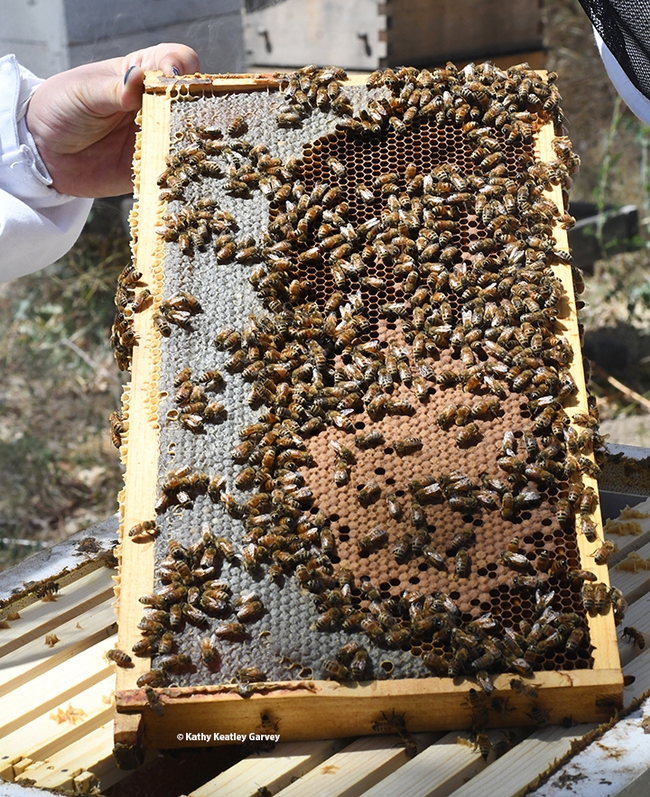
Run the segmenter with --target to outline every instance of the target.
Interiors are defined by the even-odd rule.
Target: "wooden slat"
[[[13,651],[4,657],[0,663],[0,697],[61,663],[68,660],[94,644],[115,634],[117,627],[117,620],[111,599],[52,629],[51,633],[55,634],[60,640],[52,648],[45,645],[45,636],[41,636]],[[112,644],[107,642],[106,646],[111,648]]]
[[[183,76],[179,78],[169,78],[159,71],[146,73],[145,84],[145,90],[154,94],[175,92],[179,94],[211,92],[226,93],[278,90],[282,83],[286,81],[276,73],[251,73]],[[342,81],[342,86],[365,85],[369,74],[370,73],[349,74],[347,80]]]
[[[103,641],[80,653],[71,661],[66,661],[33,679],[0,699],[0,738],[71,698],[86,688],[112,674],[114,666],[105,660],[104,654],[110,645]]]
[[[365,737],[357,740],[303,777],[280,792],[281,797],[291,797],[312,794],[322,797],[356,797],[400,767],[408,760],[403,745],[397,736],[384,736],[380,737]]]
[[[11,628],[0,630],[0,658],[39,637],[44,636],[60,625],[82,614],[90,608],[112,597],[112,571],[102,567],[62,588],[55,601],[49,602],[38,601],[20,610],[20,619],[10,623]]]
[[[621,660],[623,666],[627,665],[635,658],[643,652],[634,642],[623,638],[623,629],[628,626],[632,626],[647,637],[650,633],[650,594],[646,594],[631,606],[626,613],[624,624],[618,628],[618,632]]]
[[[650,649],[646,648],[644,652],[632,660],[625,668],[625,675],[634,677],[635,681],[624,689],[624,705],[629,706],[632,701],[639,698],[650,689]]]
[[[22,771],[22,778],[35,779],[37,788],[46,789],[63,789],[65,793],[83,791],[79,787],[85,783],[100,790],[103,795],[112,786],[131,775],[131,771],[118,769],[112,754],[112,741],[114,726],[112,721],[108,721],[87,736],[54,755],[44,762],[31,762]],[[145,758],[144,765],[150,765],[159,754],[150,751]]]
[[[34,780],[37,787],[46,788],[72,789],[74,778],[83,771],[89,770],[99,777],[106,771],[114,766],[111,753],[113,732],[113,725],[111,721],[91,732],[84,738],[72,744],[44,761],[33,764],[24,770],[22,777]]]
[[[635,573],[630,571],[623,570],[616,566],[610,570],[611,583],[623,592],[628,603],[632,603],[640,598],[650,590],[650,570],[640,570]],[[637,553],[644,559],[650,557],[650,543],[637,550]]]
[[[576,355],[569,368],[578,390],[576,394],[565,400],[567,413],[571,418],[576,411],[588,412],[587,390],[581,356],[577,356],[582,350],[571,267],[560,264],[552,266],[554,273],[562,282],[565,294],[560,304],[561,314],[555,325],[556,332],[567,339]],[[611,614],[606,619],[588,617],[590,640],[593,647],[594,669],[618,667],[618,651],[614,624]],[[598,566],[590,555],[594,549],[594,544],[587,541],[586,536],[577,530],[578,522],[576,518],[576,536],[582,567],[596,573],[599,581],[609,584],[609,577],[606,565]],[[536,149],[540,159],[547,162],[557,159],[552,144],[555,134],[553,124],[545,124],[536,135]],[[568,233],[556,221],[553,231],[557,250],[569,251]],[[561,186],[555,183],[544,194],[559,208],[565,207]],[[600,511],[596,511],[593,516],[599,539],[604,539]],[[598,491],[597,479],[583,472],[582,483]]]
[[[351,687],[332,681],[299,682],[300,693],[282,685],[254,694],[245,701],[220,687],[178,687],[162,692],[161,699],[167,709],[163,718],[148,710],[144,690],[116,693],[117,710],[127,716],[141,711],[149,746],[167,749],[178,745],[177,735],[193,732],[198,728],[210,728],[213,732],[246,734],[258,727],[260,713],[267,712],[281,722],[282,736],[289,742],[315,738],[366,734],[383,711],[389,713],[397,706],[406,715],[412,732],[445,731],[470,727],[473,722],[468,696],[472,683],[466,680],[457,685],[448,679],[430,678],[372,682]],[[622,692],[623,677],[620,668],[608,670],[545,671],[536,674],[536,684],[544,686],[543,709],[552,711],[551,721],[558,721],[570,714],[577,723],[605,719],[607,714],[595,704],[598,694]],[[495,677],[495,697],[509,698],[508,726],[531,725],[529,700],[512,692],[509,684],[512,674]],[[490,721],[495,722],[504,718],[493,712]],[[341,720],[342,716],[346,719],[343,731]]]
[[[480,772],[486,765],[478,749],[468,741],[467,745],[457,743],[459,737],[469,739],[466,735],[455,732],[446,735],[436,743],[430,746],[413,759],[407,762],[396,771],[364,793],[362,797],[392,797],[401,794],[411,797],[443,797]]]
[[[596,725],[581,725],[568,729],[561,727],[548,728],[535,731],[527,738],[462,786],[452,793],[451,797],[477,797],[477,795],[498,795],[498,797],[518,797],[529,787],[536,783],[541,773],[545,772],[558,759],[565,755],[570,750],[571,742],[593,729]]]
[[[618,518],[606,522],[604,530],[606,538],[614,542],[618,549],[609,558],[610,565],[617,563],[627,555],[630,551],[636,551],[650,541],[650,499],[633,507],[637,512],[649,514],[648,518]],[[638,524],[642,530],[640,534],[619,534],[613,533],[613,529],[616,528],[619,521],[623,523],[628,521],[632,521]]]
[[[324,740],[324,741],[284,743],[278,744],[273,751],[244,759],[191,793],[190,797],[253,797],[260,786],[265,786],[274,793],[290,784],[295,777],[300,778],[343,748],[343,740]]]
[[[122,572],[128,572],[128,578],[120,580],[119,595],[119,647],[128,650],[141,635],[136,626],[142,616],[142,605],[137,601],[140,596],[153,591],[154,543],[137,543],[125,533],[135,525],[156,517],[155,510],[159,442],[157,413],[158,403],[158,366],[160,355],[160,335],[152,321],[152,316],[162,299],[163,278],[161,265],[164,253],[162,238],[154,232],[163,212],[163,205],[157,200],[136,205],[137,228],[134,232],[135,264],[142,275],[141,282],[149,287],[154,297],[153,305],[134,316],[134,330],[139,343],[134,350],[131,373],[125,482],[121,507],[121,541],[120,552]],[[142,135],[148,135],[147,141],[141,140],[137,153],[140,157],[137,168],[136,193],[140,192],[140,186],[157,186],[157,178],[165,168],[165,158],[169,150],[169,125],[170,103],[156,100],[146,93],[143,99],[142,117],[148,121]],[[138,677],[150,669],[148,660],[138,659],[133,670],[122,670],[117,677],[118,689],[133,688]]]
[[[23,758],[29,758],[34,761],[41,761],[80,739],[101,725],[112,722],[114,707],[111,694],[114,687],[114,676],[109,677],[78,693],[12,732],[4,736],[0,745],[0,778],[13,779],[13,764]],[[69,721],[60,724],[49,716],[60,708],[65,711],[69,704],[86,711],[86,716],[75,724]]]

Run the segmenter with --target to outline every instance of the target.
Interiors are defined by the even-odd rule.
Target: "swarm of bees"
[[[114,411],[109,415],[110,431],[112,444],[119,449],[122,444],[122,437],[128,429],[128,421],[123,411]]]
[[[150,291],[146,288],[137,294],[135,289],[142,275],[132,264],[127,264],[118,277],[115,301],[117,311],[111,332],[110,341],[119,369],[124,371],[130,368],[131,358],[133,349],[137,342],[133,322],[133,314],[145,308],[151,296]],[[114,445],[124,429],[120,429],[120,417],[111,418],[111,428]]]
[[[350,101],[342,90],[341,81],[348,79],[344,69],[333,67],[319,68],[311,65],[288,75],[278,76],[286,82],[282,94],[283,101],[278,109],[276,120],[278,127],[300,127],[303,121],[316,109],[324,111],[330,110],[337,115],[349,119],[353,113]],[[338,167],[338,176],[342,176],[341,165],[329,164],[335,174]]]
[[[203,494],[243,524],[241,540],[231,541],[208,532],[189,549],[172,542],[158,572],[163,587],[140,600],[148,606],[134,654],[155,657],[155,666],[139,685],[159,686],[198,665],[218,669],[217,640],[244,641],[265,610],[259,595],[233,597],[229,585],[215,576],[218,566],[236,563],[250,575],[280,585],[290,576],[315,603],[317,631],[343,630],[365,636],[369,649],[353,642],[322,661],[321,674],[342,681],[373,677],[373,650],[421,648],[421,661],[435,676],[473,676],[485,694],[491,693],[491,673],[512,671],[515,691],[549,655],[590,650],[586,615],[613,613],[619,623],[625,610],[621,596],[572,563],[574,542],[550,551],[515,538],[496,557],[495,566],[510,576],[511,588],[533,607],[524,620],[509,622],[490,612],[469,616],[449,592],[408,589],[392,594],[338,560],[340,542],[307,483],[315,461],[309,442],[325,431],[338,433],[329,443],[333,489],[352,489],[362,510],[383,506],[390,524],[354,530],[357,561],[388,556],[399,566],[408,564],[450,575],[461,587],[475,572],[480,539],[467,519],[482,515],[517,523],[546,502],[553,507],[556,525],[568,535],[573,523],[588,540],[600,544],[593,561],[605,564],[610,550],[598,540],[593,518],[598,495],[581,477],[598,475],[604,441],[598,433],[595,404],[570,415],[564,405],[578,390],[570,370],[574,352],[555,327],[566,292],[552,266],[570,264],[570,256],[556,246],[553,229],[574,223],[544,192],[558,184],[566,193],[579,163],[567,139],[556,137],[552,162],[539,162],[532,151],[533,136],[540,123],[562,121],[554,73],[545,82],[525,65],[503,71],[488,64],[459,71],[451,64],[437,70],[385,69],[369,77],[367,106],[356,115],[342,89],[343,70],[311,67],[283,77],[276,125],[298,128],[315,109],[335,114],[339,130],[350,139],[404,135],[416,126],[453,127],[469,153],[462,166],[450,160],[427,167],[407,162],[359,183],[341,151],[323,156],[327,180],[306,176],[303,160],[274,158],[266,146],[245,141],[246,119],[235,117],[226,129],[188,124],[159,180],[163,200],[175,203],[157,233],[189,259],[202,251],[214,264],[251,263],[250,282],[265,309],[239,329],[221,329],[213,340],[228,375],[237,374],[250,386],[246,399],[260,419],[242,428],[231,459],[241,466],[232,485],[250,496],[236,499],[221,476],[181,466],[162,477],[156,511],[160,517],[172,507],[188,508]],[[189,366],[176,374],[169,422],[195,435],[228,418],[227,406],[211,397],[229,377],[214,369],[196,377]],[[184,204],[187,185],[215,180],[227,195],[245,199],[259,190],[271,204],[270,221],[261,239],[237,238],[237,220],[210,198]],[[434,395],[455,394],[430,421],[437,434],[449,436],[458,454],[458,469],[435,472],[435,455],[422,435],[387,433],[393,419],[403,424],[421,414]],[[383,446],[407,463],[426,456],[431,468],[400,488],[373,477],[354,478],[365,455]],[[463,458],[488,437],[511,395],[521,405],[521,428],[507,430],[494,454],[492,471],[469,477],[462,469]],[[160,303],[152,318],[164,338],[176,326],[189,331],[192,316],[204,310],[194,295],[181,291]],[[176,651],[174,636],[187,623],[203,630],[200,662]],[[118,310],[127,317],[150,298],[139,299],[132,287],[141,275],[129,271],[120,278]],[[458,513],[460,529],[449,545],[436,537],[430,507]],[[122,320],[112,335],[117,358],[127,362],[134,342]],[[556,597],[559,588],[573,593],[575,611],[567,610]],[[333,290],[321,296],[309,276],[322,274]],[[468,216],[476,220],[476,234],[468,238],[463,226]],[[112,429],[119,441],[125,419],[116,416]],[[581,289],[580,273],[573,269],[575,288]]]
[[[219,423],[226,419],[227,411],[224,403],[212,398],[207,394],[220,390],[223,384],[223,375],[216,369],[206,371],[198,377],[197,381],[192,381],[192,369],[184,368],[175,375],[174,382],[175,393],[174,402],[179,409],[168,412],[168,419],[177,420],[181,427],[190,430],[196,434],[205,432],[205,423]]]
[[[158,577],[162,585],[155,593],[142,596],[139,601],[148,608],[138,626],[142,632],[142,638],[133,647],[132,652],[139,657],[156,657],[156,667],[139,679],[138,686],[160,687],[167,684],[171,674],[192,670],[194,665],[190,656],[176,652],[177,646],[175,635],[181,634],[187,624],[202,630],[211,629],[211,635],[203,637],[200,644],[201,661],[208,670],[219,669],[220,655],[215,640],[242,641],[250,636],[250,629],[266,612],[263,602],[255,592],[246,592],[234,598],[229,583],[217,576],[223,562],[235,562],[234,549],[228,541],[205,528],[199,542],[187,547],[172,539],[168,544],[168,556],[159,563]],[[109,651],[110,657],[120,666],[129,666],[129,662],[125,662],[121,651]]]

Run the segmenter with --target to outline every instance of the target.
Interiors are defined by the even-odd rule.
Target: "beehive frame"
[[[232,683],[166,687],[157,691],[166,711],[163,716],[149,708],[144,691],[136,688],[136,679],[149,669],[149,660],[137,659],[134,669],[118,670],[116,741],[121,745],[143,744],[159,748],[193,743],[188,734],[204,729],[224,735],[253,733],[261,727],[263,715],[279,728],[282,739],[317,738],[367,733],[384,715],[406,715],[410,731],[471,727],[477,725],[473,679],[417,678],[365,682],[352,685],[320,680],[286,681],[256,685],[253,695],[243,698]],[[159,471],[160,336],[151,322],[164,291],[165,244],[157,231],[166,207],[159,199],[157,183],[170,147],[170,111],[173,100],[198,96],[277,91],[282,78],[265,76],[218,76],[171,80],[152,74],[147,80],[142,112],[143,126],[136,164],[139,198],[134,214],[134,251],[138,270],[154,297],[154,306],[134,316],[134,328],[138,343],[133,352],[132,379],[127,391],[128,441],[122,449],[127,469],[122,504],[123,545],[119,589],[120,617],[120,648],[128,651],[141,635],[137,628],[142,608],[137,598],[152,591],[154,579],[154,544],[136,543],[123,533],[155,514]],[[622,687],[612,613],[588,618],[592,662],[590,668],[536,672],[534,680],[540,696],[534,702],[510,689],[511,672],[494,677],[493,701],[507,701],[507,712],[491,711],[484,725],[514,725],[542,721],[559,722],[568,717],[577,722],[603,718],[619,703]],[[565,291],[556,331],[568,340],[575,354],[581,350],[570,267],[557,262],[553,267]],[[593,563],[594,545],[579,533],[576,538],[582,567],[595,571],[600,582],[607,583],[606,567]],[[535,148],[540,161],[553,160],[554,126],[549,122],[536,133]],[[575,410],[588,411],[583,372],[577,355],[570,370],[579,391],[571,401]],[[559,250],[568,249],[565,231],[557,224],[553,233]],[[564,207],[561,187],[549,186],[548,196],[559,208]],[[583,473],[583,483],[595,486],[595,479]],[[345,84],[363,85],[366,77],[358,77]]]

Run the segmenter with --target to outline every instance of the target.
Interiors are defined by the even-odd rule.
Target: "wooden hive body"
[[[543,447],[551,423],[538,420],[545,406],[589,424],[572,274],[560,209],[552,214],[552,234],[520,231],[535,224],[522,185],[542,169],[541,187],[531,198],[563,208],[562,179],[551,112],[529,116],[534,136],[508,131],[470,78],[488,74],[488,67],[469,76],[453,72],[456,89],[438,93],[450,108],[405,115],[409,102],[389,104],[400,92],[388,78],[369,91],[361,78],[339,84],[350,96],[351,123],[324,100],[284,126],[275,122],[287,80],[266,76],[203,76],[175,81],[152,75],[147,82],[136,171],[139,195],[134,215],[134,261],[142,276],[124,306],[146,285],[154,298],[142,312],[130,313],[136,338],[125,405],[129,428],[122,451],[127,466],[121,513],[120,648],[128,652],[141,638],[142,596],[162,589],[157,570],[173,539],[187,550],[208,532],[233,544],[239,562],[220,559],[214,577],[229,581],[233,604],[223,613],[208,611],[174,637],[172,655],[189,654],[192,667],[172,667],[153,693],[165,711],[153,709],[138,681],[161,659],[134,658],[134,667],[118,671],[116,740],[121,746],[142,742],[158,748],[193,743],[183,735],[203,727],[226,736],[279,727],[284,740],[394,731],[405,713],[412,731],[592,720],[607,716],[620,701],[622,685],[613,614],[607,597],[601,614],[584,610],[580,584],[566,575],[571,570],[591,570],[607,596],[607,567],[594,561],[603,536],[596,506],[561,517],[573,483],[595,489],[594,477],[569,468],[570,457],[589,457],[590,446],[565,448],[541,461],[525,449],[524,431]],[[229,453],[243,429],[280,404],[278,386],[296,396],[321,373],[319,400],[344,379],[354,382],[349,349],[358,344],[385,354],[406,346],[410,373],[386,388],[386,400],[409,402],[395,415],[389,405],[357,401],[300,430],[298,447],[316,467],[294,467],[312,494],[294,506],[292,534],[300,514],[322,512],[311,556],[329,552],[322,529],[333,532],[332,571],[307,582],[319,565],[294,558],[275,582],[268,579],[275,545],[246,557],[251,529],[196,483],[181,500],[178,488],[164,489],[171,471],[181,468],[223,478],[240,506],[258,493],[263,466],[256,466],[257,487],[234,488],[235,480],[250,463],[236,464]],[[188,366],[197,374],[226,365],[233,351],[218,351],[212,341],[225,328],[244,329],[254,315],[258,345],[265,348],[261,317],[300,312],[308,303],[317,320],[306,320],[293,343],[317,341],[326,358],[298,376],[277,377],[269,394],[246,400],[250,387],[236,366],[210,398],[225,403],[223,417],[184,429],[173,376]],[[502,259],[481,283],[490,305],[511,307],[509,274],[539,260],[556,293],[517,310],[507,310],[503,319],[470,321],[482,241],[501,229],[482,208],[492,179],[514,182],[508,212],[517,221],[521,253],[504,238],[491,243]],[[471,623],[491,612],[500,630],[546,619],[536,589],[557,614],[579,615],[560,630],[561,644],[546,643],[532,656],[537,699],[510,688],[521,667],[489,643],[462,654]],[[545,361],[576,384],[561,397],[563,409],[531,387],[536,366],[512,364],[520,331],[545,329]],[[228,187],[225,181],[255,172],[245,140],[265,146],[283,164],[301,158],[294,177],[311,200],[300,205],[300,191],[285,196],[281,184],[267,190],[259,171],[247,185]],[[214,230],[193,243],[179,236],[197,223],[162,218],[204,198],[236,218],[224,226],[240,247],[224,252]],[[396,266],[397,256],[372,241],[373,218],[387,228],[393,211],[406,254],[420,262],[421,282],[434,298],[417,303]],[[292,278],[269,293],[258,288],[278,262],[272,221],[302,206],[304,238],[286,249]],[[222,164],[218,177],[191,175],[176,181],[165,158],[194,144],[218,140],[208,159]],[[336,603],[313,606],[346,566],[355,576],[350,606],[375,623],[345,631]],[[427,596],[448,597],[455,617],[447,627],[412,632],[410,609],[398,600],[421,590],[411,617]],[[333,185],[340,193],[325,204],[344,213],[349,237],[319,246],[309,211]],[[253,590],[261,594],[264,612],[245,627],[244,641],[216,641],[219,623],[235,621],[236,599]],[[202,309],[162,337],[152,318],[173,316],[180,290],[197,297]],[[347,244],[339,259],[363,253],[355,230],[368,230],[365,274],[337,275],[337,247]],[[406,213],[427,217],[444,242],[427,258]],[[368,664],[362,682],[349,681],[350,657],[336,655],[350,639],[368,650]],[[476,499],[484,476],[506,479],[517,471],[491,508]],[[324,321],[334,292],[359,297],[357,309],[339,310],[336,331]],[[408,514],[414,497],[424,502],[424,539],[417,547]],[[441,337],[418,358],[413,356],[417,332],[437,326]],[[489,378],[497,352],[510,362],[501,391]],[[356,449],[353,436],[376,430],[385,436],[379,448]],[[468,122],[481,117],[491,148],[480,154]],[[464,572],[454,534],[468,528],[469,571]],[[495,687],[489,698],[481,693],[473,676],[484,666]],[[399,120],[391,125],[367,112],[382,100]],[[240,668],[259,666],[265,681],[241,685]],[[219,650],[217,664],[200,661],[201,642],[206,638]],[[129,537],[131,528],[156,517],[157,534]],[[367,327],[349,337],[344,324],[354,314],[366,316]],[[481,328],[477,340],[450,342],[451,330]],[[284,506],[276,495],[266,510],[277,532]],[[423,362],[432,370],[420,399],[413,391]],[[439,549],[445,563],[438,569],[423,557],[422,546]],[[259,252],[248,261],[235,256],[250,235]],[[435,217],[440,196],[454,196],[455,209]],[[573,651],[564,647],[574,625],[586,633]],[[538,312],[550,306],[555,342]],[[536,568],[543,550],[550,551],[551,572]],[[502,452],[507,431],[515,433],[515,452]],[[551,639],[563,621],[555,618],[540,638]],[[531,564],[508,565],[508,548]],[[341,444],[355,451],[350,464],[342,465]],[[475,366],[481,378],[473,389],[465,372]],[[185,583],[198,586],[197,601],[207,576],[193,576]],[[574,423],[564,440],[584,433],[585,427]],[[398,450],[410,436],[418,439],[413,451]],[[458,423],[439,417],[452,404]],[[573,351],[566,365],[553,346]],[[426,216],[421,202],[439,191]],[[468,476],[470,487],[459,486],[457,470]],[[481,410],[481,402],[497,397],[492,409]],[[248,132],[238,130],[237,117],[245,117]],[[346,167],[337,177],[330,158]],[[596,527],[590,535],[582,533],[585,520]],[[347,474],[334,484],[336,465]],[[337,671],[345,681],[322,680]],[[525,496],[511,509],[510,495]],[[379,528],[377,543],[364,537]]]

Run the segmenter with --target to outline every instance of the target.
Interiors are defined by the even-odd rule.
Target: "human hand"
[[[61,193],[81,197],[102,197],[130,193],[132,189],[131,171],[136,131],[135,116],[141,105],[144,70],[161,70],[166,74],[190,74],[200,70],[198,55],[190,48],[181,44],[159,44],[122,57],[84,65],[53,76],[40,85],[31,98],[25,119],[41,156],[53,180],[53,187]]]

